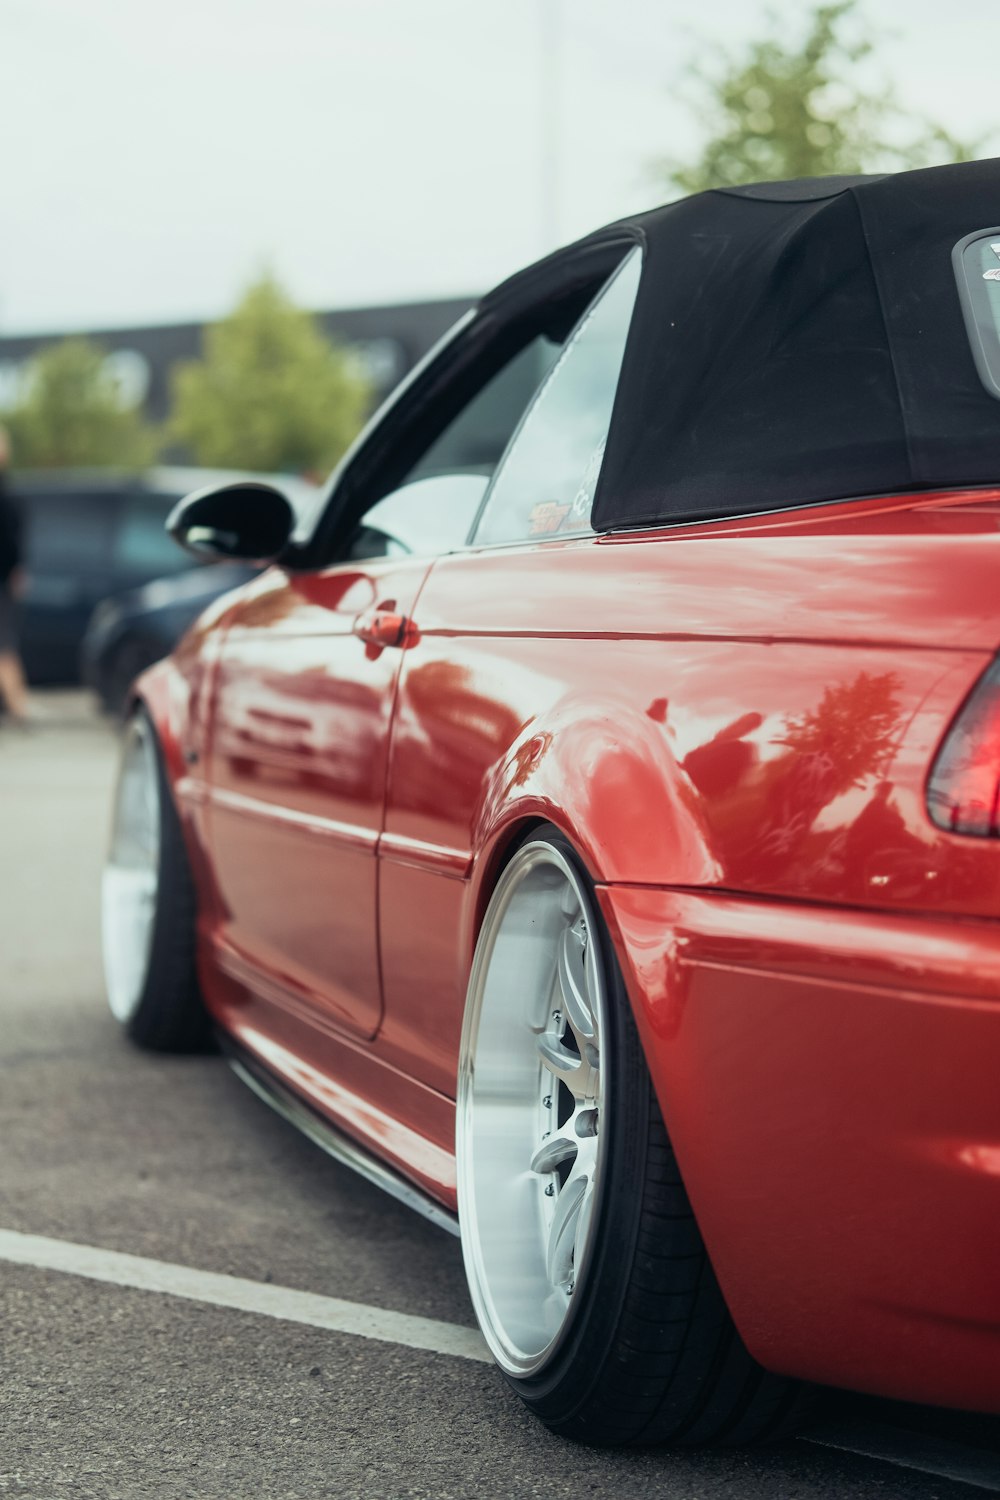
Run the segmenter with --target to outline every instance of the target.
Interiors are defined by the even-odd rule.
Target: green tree
[[[858,17],[856,0],[836,0],[807,12],[807,29],[801,42],[788,41],[788,23],[771,14],[771,32],[738,54],[721,51],[713,68],[690,62],[685,75],[693,87],[688,101],[701,120],[707,137],[698,157],[690,163],[668,158],[657,163],[657,175],[685,193],[750,182],[832,174],[886,171],[970,159],[982,144],[962,142],[940,125],[902,109],[888,84],[878,87],[863,66],[875,51],[875,42]]]
[[[203,359],[179,364],[173,372],[173,407],[169,430],[172,437],[189,449],[196,462],[213,466],[301,472],[328,469],[341,455],[358,430],[370,405],[371,389],[353,357],[324,336],[313,317],[296,307],[269,274],[251,286],[230,316],[206,330]]]
[[[10,431],[14,462],[19,467],[52,467],[106,465],[139,468],[153,459],[157,445],[155,433],[143,420],[137,408],[124,402],[117,380],[108,368],[107,353],[101,346],[80,336],[62,340],[39,353],[29,365],[21,396],[13,408],[3,413],[3,422]]]

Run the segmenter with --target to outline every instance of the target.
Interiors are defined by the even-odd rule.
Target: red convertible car
[[[983,162],[875,178],[827,178],[709,192],[612,226],[516,275],[482,301],[395,394],[338,468],[314,525],[296,532],[280,492],[247,482],[193,495],[170,518],[176,539],[200,554],[271,561],[259,578],[220,600],[134,689],[103,894],[109,1003],[133,1040],[149,1048],[192,1049],[218,1034],[244,1078],[334,1152],[461,1235],[472,1300],[495,1360],[528,1405],[554,1430],[595,1443],[746,1443],[789,1429],[805,1383],[821,1382],[923,1402],[1000,1411],[1000,162]]]

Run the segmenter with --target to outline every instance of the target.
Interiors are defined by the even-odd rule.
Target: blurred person
[[[26,724],[28,720],[27,693],[24,675],[17,649],[16,622],[16,601],[23,592],[26,580],[22,564],[20,516],[9,494],[6,476],[11,454],[9,437],[5,429],[0,426],[0,699],[15,723]]]

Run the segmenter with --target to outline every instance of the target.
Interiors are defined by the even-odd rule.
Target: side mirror
[[[167,518],[166,530],[185,550],[202,559],[239,559],[264,563],[275,560],[287,545],[295,523],[295,517],[289,501],[279,490],[264,482],[244,481],[206,488],[187,497],[178,503]]]

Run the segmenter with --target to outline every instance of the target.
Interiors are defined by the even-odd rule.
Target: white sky
[[[695,149],[698,127],[677,97],[677,75],[699,37],[735,46],[764,28],[765,7],[742,0],[433,0],[90,0],[0,0],[0,128],[4,142],[0,251],[0,333],[95,327],[219,316],[263,265],[271,265],[297,299],[314,308],[478,292],[554,245],[664,196],[649,177],[651,158]],[[1000,4],[993,0],[863,0],[864,15],[887,35],[878,63],[905,103],[966,136],[991,132],[999,154]],[[542,68],[546,14],[560,23],[560,67],[546,97],[554,98],[559,192],[553,212],[544,212]],[[770,9],[800,34],[804,5],[777,0]]]

